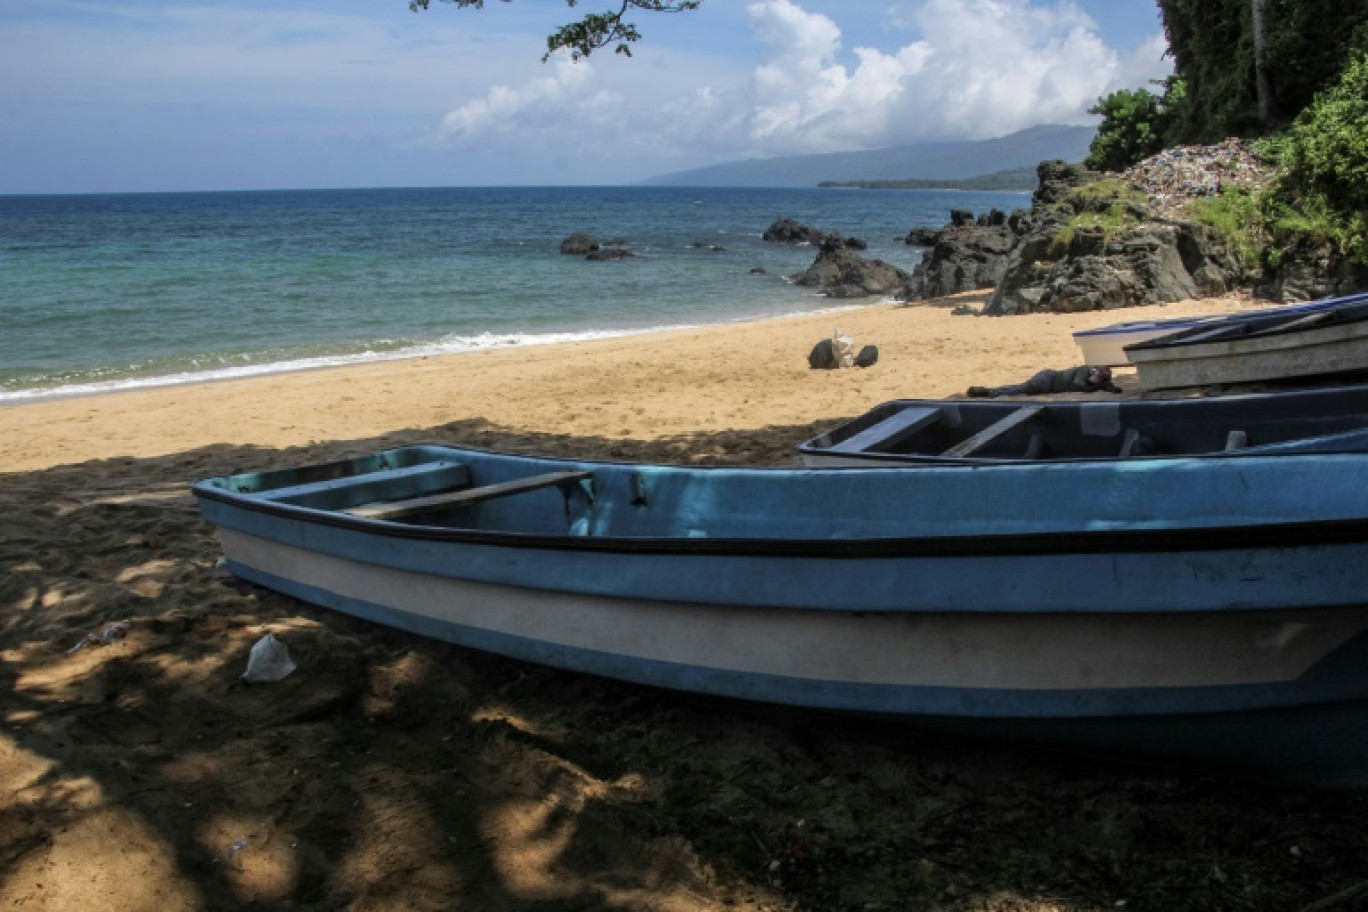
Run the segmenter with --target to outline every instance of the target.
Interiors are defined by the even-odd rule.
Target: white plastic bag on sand
[[[107,646],[126,637],[131,625],[131,620],[125,619],[111,625],[98,635],[93,633],[85,636],[71,648],[67,650],[68,654],[75,652],[89,646]]]
[[[251,650],[247,669],[241,676],[241,680],[246,683],[271,682],[281,680],[292,672],[296,667],[289,655],[287,647],[269,632],[255,643]]]
[[[833,354],[836,363],[839,368],[848,368],[853,366],[855,361],[855,352],[852,338],[844,334],[837,328],[832,338]]]

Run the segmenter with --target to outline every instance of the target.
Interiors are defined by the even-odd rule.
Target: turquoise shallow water
[[[625,188],[479,188],[0,197],[0,404],[50,396],[286,370],[309,366],[610,335],[828,309],[840,305],[783,279],[809,266],[813,249],[765,243],[760,235],[776,218],[791,217],[822,230],[860,237],[871,245],[866,254],[911,270],[922,252],[896,240],[915,227],[941,227],[953,208],[1009,211],[1029,205],[1029,194],[890,191]],[[577,230],[625,242],[638,256],[620,262],[594,263],[558,254],[561,239]]]

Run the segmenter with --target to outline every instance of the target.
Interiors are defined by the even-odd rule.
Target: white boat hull
[[[1140,385],[1150,390],[1233,384],[1355,373],[1368,369],[1368,319],[1297,332],[1168,347],[1130,348],[1129,354],[1137,369]]]
[[[883,717],[1161,758],[1207,762],[1326,784],[1368,786],[1368,739],[1349,723],[1368,716],[1367,491],[1360,454],[1314,454],[1144,463],[823,471],[669,467],[568,461],[440,447],[411,447],[331,464],[205,480],[194,487],[204,516],[219,527],[228,570],[246,580],[339,612],[514,659],[685,692]],[[1290,745],[1280,734],[1290,724],[1306,735]]]
[[[868,686],[885,689],[892,701],[883,711],[936,715],[935,691],[958,691],[957,703],[972,705],[980,691],[985,709],[1011,690],[1021,694],[1115,689],[1244,687],[1295,681],[1326,655],[1368,629],[1368,614],[1360,610],[1315,609],[1291,613],[1246,612],[1118,615],[1069,613],[1024,615],[933,612],[796,611],[777,616],[775,609],[591,596],[489,584],[368,564],[293,547],[226,529],[221,542],[234,574],[339,607],[372,620],[474,647],[500,643],[499,652],[583,671],[617,670],[617,676],[659,686],[679,686],[679,679],[753,680],[748,690],[783,689],[787,702],[870,712]],[[732,684],[707,689],[733,696]]]

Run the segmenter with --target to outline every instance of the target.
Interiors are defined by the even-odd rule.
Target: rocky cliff
[[[1272,178],[1272,171],[1258,160],[1248,142],[1230,140],[1213,146],[1169,149],[1120,174],[1100,174],[1060,161],[1042,161],[1037,170],[1039,183],[1029,210],[980,216],[952,212],[952,222],[935,235],[933,246],[902,291],[909,301],[990,287],[994,291],[983,312],[995,315],[1048,311],[1063,312],[1117,308],[1219,295],[1241,287],[1276,301],[1304,300],[1346,293],[1368,285],[1368,273],[1338,257],[1328,245],[1307,243],[1249,263],[1222,232],[1190,218],[1190,202],[1233,188],[1258,190]]]
[[[999,315],[1045,311],[1064,312],[1116,308],[1225,293],[1240,284],[1245,271],[1219,231],[1192,222],[1155,217],[1138,188],[1061,161],[1047,161],[1037,168],[1039,183],[1029,210],[1019,210],[1008,217],[996,212],[969,222],[961,215],[940,232],[930,253],[916,269],[903,294],[910,301],[977,289],[994,288],[984,313]]]

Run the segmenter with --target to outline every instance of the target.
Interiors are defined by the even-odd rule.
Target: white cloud
[[[849,70],[836,60],[841,47],[841,32],[825,15],[806,12],[791,0],[765,0],[750,5],[750,18],[754,32],[768,47],[771,56],[755,69],[749,93],[750,138],[762,144],[772,140],[797,150],[818,151],[864,145],[870,136],[877,136],[888,129],[887,114],[896,109],[906,89],[906,78],[923,68],[927,55],[925,47],[913,46],[889,55],[872,48],[855,48],[857,64]]]
[[[752,138],[785,142],[788,147],[817,151],[888,145],[933,138],[983,138],[1046,122],[1083,122],[1095,98],[1118,86],[1122,75],[1132,78],[1138,67],[1128,66],[1098,38],[1092,22],[1072,3],[1033,4],[1024,0],[932,0],[899,6],[890,21],[905,28],[911,40],[893,51],[856,47],[853,65],[836,63],[840,37],[826,17],[803,12],[793,0],[761,0],[750,7],[757,34],[771,44],[772,58],[757,68],[753,96]]]
[[[1171,72],[1157,24],[1147,45],[1128,35],[1125,54],[1108,47],[1080,5],[1092,0],[717,0],[684,17],[646,20],[650,32],[629,59],[606,52],[588,63],[538,62],[546,32],[566,18],[563,4],[490,4],[482,13],[439,9],[412,15],[401,0],[310,0],[286,6],[259,1],[189,3],[158,0],[10,0],[0,38],[0,113],[10,127],[0,139],[0,179],[18,187],[86,187],[82,162],[99,160],[109,173],[149,175],[123,179],[127,185],[163,187],[173,165],[188,186],[281,186],[307,179],[355,182],[628,181],[667,171],[741,158],[885,146],[934,139],[985,137],[1044,122],[1088,122],[1087,108],[1109,90],[1142,86]],[[337,171],[312,177],[318,162],[338,161]]]
[[[759,53],[748,74],[721,79],[687,56],[645,46],[627,67],[556,64],[554,72],[516,87],[501,86],[461,105],[443,118],[442,135],[465,144],[533,133],[556,137],[566,155],[595,153],[620,158],[671,157],[682,165],[742,157],[869,148],[936,139],[991,137],[1042,123],[1089,123],[1088,108],[1110,90],[1140,86],[1170,72],[1160,33],[1125,59],[1101,40],[1096,25],[1070,0],[920,0],[889,6],[882,47],[844,47],[839,6],[828,5],[830,16],[807,10],[800,0],[755,0],[747,8],[747,22]]]
[[[1160,91],[1158,86],[1150,85],[1153,81],[1161,80],[1173,73],[1172,60],[1167,57],[1168,46],[1162,32],[1156,32],[1146,40],[1127,58],[1122,61],[1122,67],[1117,79],[1109,90],[1138,88],[1144,87],[1156,92]]]
[[[474,137],[489,131],[508,133],[529,128],[541,128],[567,118],[577,121],[583,114],[590,114],[589,120],[602,122],[604,112],[611,110],[617,102],[614,93],[602,90],[584,93],[594,79],[594,70],[588,62],[572,63],[565,57],[559,57],[552,64],[551,75],[534,79],[519,88],[498,85],[491,88],[483,97],[472,100],[445,115],[440,131],[443,136]]]
[[[937,133],[978,138],[999,134],[1039,123],[1079,121],[1088,107],[1113,79],[1120,65],[1116,53],[1104,45],[1091,28],[1091,23],[1070,3],[1050,7],[1032,6],[1023,0],[927,0],[916,13],[916,21],[932,54],[902,112],[904,116],[931,123]]]

